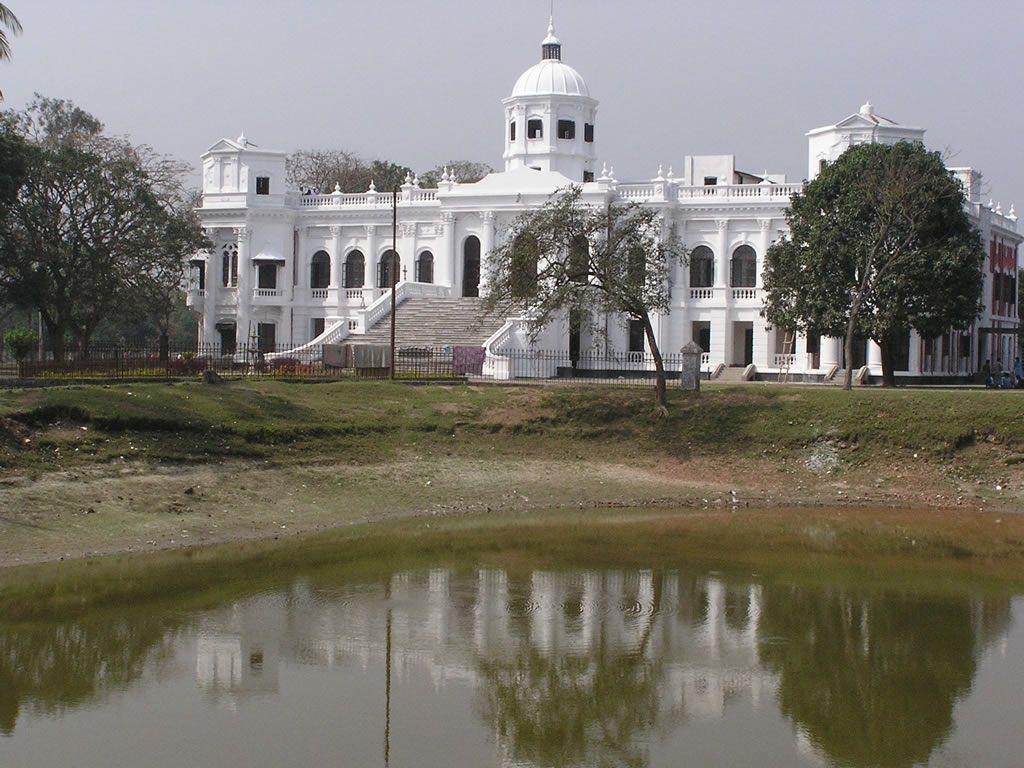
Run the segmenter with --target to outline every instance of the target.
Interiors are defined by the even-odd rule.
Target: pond
[[[6,767],[99,766],[453,766],[1019,766],[1024,747],[1024,599],[997,593],[924,592],[882,583],[859,587],[709,569],[536,567],[525,561],[509,568],[417,564],[370,574],[326,569],[298,570],[268,584],[251,573],[204,596],[77,612],[73,617],[0,624],[0,764]],[[163,590],[174,595],[172,577]]]

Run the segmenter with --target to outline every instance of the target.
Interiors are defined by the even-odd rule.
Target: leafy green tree
[[[100,122],[69,102],[38,97],[22,113],[5,112],[0,132],[25,138],[25,176],[12,202],[0,214],[0,288],[21,306],[39,310],[54,357],[64,357],[67,336],[74,338],[85,355],[98,324],[139,300],[138,285],[158,275],[180,274],[184,257],[206,244],[196,222],[182,220],[182,164],[154,154],[148,147],[135,147],[124,140],[104,136]]]
[[[868,144],[851,147],[793,198],[786,215],[790,234],[769,249],[765,258],[764,281],[766,300],[763,316],[778,328],[845,338],[845,388],[851,388],[854,338],[874,339],[882,350],[883,384],[893,386],[896,349],[911,327],[925,337],[934,337],[951,328],[964,330],[980,311],[983,253],[980,237],[965,212],[962,187],[945,167],[938,153],[930,152],[918,143],[900,142],[894,145]]]
[[[20,35],[22,31],[22,26],[20,22],[13,12],[4,4],[0,2],[0,60],[9,61],[12,57],[12,51],[9,38],[8,33],[15,36]],[[3,95],[0,91],[0,100],[3,100]]]
[[[547,203],[536,210],[523,213],[512,224],[502,243],[491,253],[484,312],[507,314],[529,308],[534,338],[553,321],[567,314],[597,333],[595,313],[614,313],[641,322],[656,368],[656,400],[661,413],[667,408],[665,368],[652,325],[651,314],[670,312],[669,272],[675,264],[685,261],[685,251],[674,236],[664,236],[660,215],[653,209],[635,204],[591,206],[583,202],[581,187],[573,186],[556,192]]]

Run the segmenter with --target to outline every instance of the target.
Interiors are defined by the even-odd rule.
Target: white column
[[[289,303],[294,302],[296,298],[304,297],[303,284],[303,269],[309,269],[305,266],[306,244],[306,226],[301,224],[293,229],[293,237],[294,251],[290,262],[291,274],[287,275],[285,293],[286,298]]]
[[[377,234],[376,225],[367,225],[365,228],[367,239],[367,246],[365,258],[364,286],[368,287],[377,285],[378,273]]]
[[[917,331],[911,330],[909,343],[908,366],[909,373],[916,375],[921,373],[921,340]]]
[[[328,296],[333,298],[326,310],[326,315],[334,317],[343,314],[342,307],[346,306],[345,290],[342,285],[342,227],[338,225],[332,225],[329,230],[332,237],[332,250],[330,266],[330,288]]]
[[[872,373],[881,372],[882,362],[880,346],[874,340],[867,340],[867,358],[866,362]]]
[[[495,215],[493,211],[484,211],[481,215],[483,224],[481,244],[481,256],[479,290],[479,295],[483,296],[487,293],[489,264],[491,263],[490,253],[494,249],[495,231]]]
[[[721,288],[728,289],[730,281],[729,266],[728,241],[728,220],[716,220],[718,231],[716,252],[715,286]],[[727,298],[731,298],[731,293],[725,289],[724,294]]]
[[[398,280],[407,280],[416,281],[415,269],[416,233],[417,227],[415,223],[410,222],[399,224],[398,252],[400,257]]]
[[[759,219],[760,232],[759,243],[759,251],[757,255],[756,286],[759,291],[763,288],[762,272],[765,264],[765,255],[770,246],[771,230],[772,219]]]
[[[820,351],[819,356],[820,368],[826,370],[834,366],[839,366],[842,358],[842,350],[843,340],[836,337],[821,336],[820,341]]]
[[[448,211],[443,211],[438,225],[441,235],[439,253],[444,265],[444,279],[452,289],[452,295],[459,295],[456,284],[455,226],[456,222],[454,214]],[[439,269],[442,264],[438,264]],[[440,268],[438,272],[440,278]]]
[[[253,265],[249,258],[249,246],[251,238],[251,231],[246,225],[233,229],[237,238],[238,260],[239,266],[237,291],[236,338],[240,345],[249,344],[256,327],[250,328],[252,317]]]
[[[795,339],[795,343],[793,351],[795,355],[795,359],[793,369],[803,371],[810,369],[811,365],[807,353],[807,337],[803,334],[798,334]]]
[[[732,302],[732,294],[730,284],[728,241],[728,220],[716,220],[718,231],[717,241],[716,270],[715,286],[720,288],[720,293],[724,307],[720,322],[712,321],[711,338],[711,359],[713,363],[721,361],[730,366],[733,361],[733,319],[730,309]]]
[[[214,244],[208,254],[205,266],[205,284],[206,294],[203,304],[202,338],[198,341],[202,345],[210,347],[218,342],[218,336],[216,331],[218,290],[221,277],[220,264],[221,256],[216,229],[206,229],[205,233],[207,238]]]

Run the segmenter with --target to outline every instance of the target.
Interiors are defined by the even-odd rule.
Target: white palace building
[[[655,329],[661,350],[674,353],[692,340],[704,348],[703,367],[713,375],[774,376],[782,369],[806,380],[831,379],[843,361],[839,339],[798,337],[791,345],[760,316],[763,299],[761,276],[765,251],[785,230],[784,214],[791,196],[803,187],[779,174],[752,174],[736,169],[733,156],[687,156],[673,169],[641,182],[620,182],[598,155],[598,105],[581,74],[561,60],[561,43],[549,26],[540,61],[524,71],[502,103],[503,169],[473,183],[462,183],[445,173],[436,189],[421,188],[416,178],[407,178],[397,197],[397,234],[392,231],[392,192],[371,188],[361,193],[302,194],[286,188],[286,152],[262,149],[243,137],[219,141],[202,156],[203,196],[199,214],[214,249],[193,259],[188,304],[200,317],[199,343],[231,351],[236,345],[257,340],[265,349],[308,349],[324,343],[383,340],[389,314],[393,234],[400,263],[396,289],[400,343],[483,345],[486,349],[485,373],[501,378],[517,375],[508,350],[531,348],[527,316],[476,323],[490,249],[516,215],[540,206],[558,189],[581,184],[585,201],[594,204],[634,201],[659,210],[666,235],[671,229],[691,252],[691,259],[671,276],[671,312],[656,318]],[[1014,210],[981,202],[981,174],[972,168],[951,169],[963,181],[970,215],[985,243],[983,311],[969,331],[926,340],[911,332],[898,364],[904,378],[940,380],[973,374],[986,359],[1013,362],[1017,329],[1016,280],[1021,239]],[[808,180],[853,143],[923,141],[924,130],[880,117],[869,102],[838,123],[808,131]],[[644,352],[644,336],[615,318],[607,318],[602,338],[571,339],[567,323],[553,325],[533,345],[540,350],[567,351],[572,343],[633,361]],[[881,374],[879,347],[869,341],[856,351],[854,365],[869,375]]]

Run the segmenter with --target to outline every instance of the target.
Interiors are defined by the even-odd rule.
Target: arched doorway
[[[391,288],[398,282],[398,270],[399,258],[397,253],[391,249],[387,249],[381,256],[378,267],[378,288]]]
[[[326,251],[320,250],[315,253],[312,258],[310,264],[310,289],[325,289],[329,287],[330,281],[330,256]]]
[[[471,235],[464,240],[463,255],[463,268],[462,297],[479,297],[481,247],[480,240],[475,236]]]
[[[433,256],[430,250],[422,252],[418,257],[416,263],[416,281],[422,283],[433,283]]]
[[[357,250],[353,250],[347,256],[344,265],[344,287],[348,289],[362,288],[364,286],[365,274],[365,263],[363,254]]]

